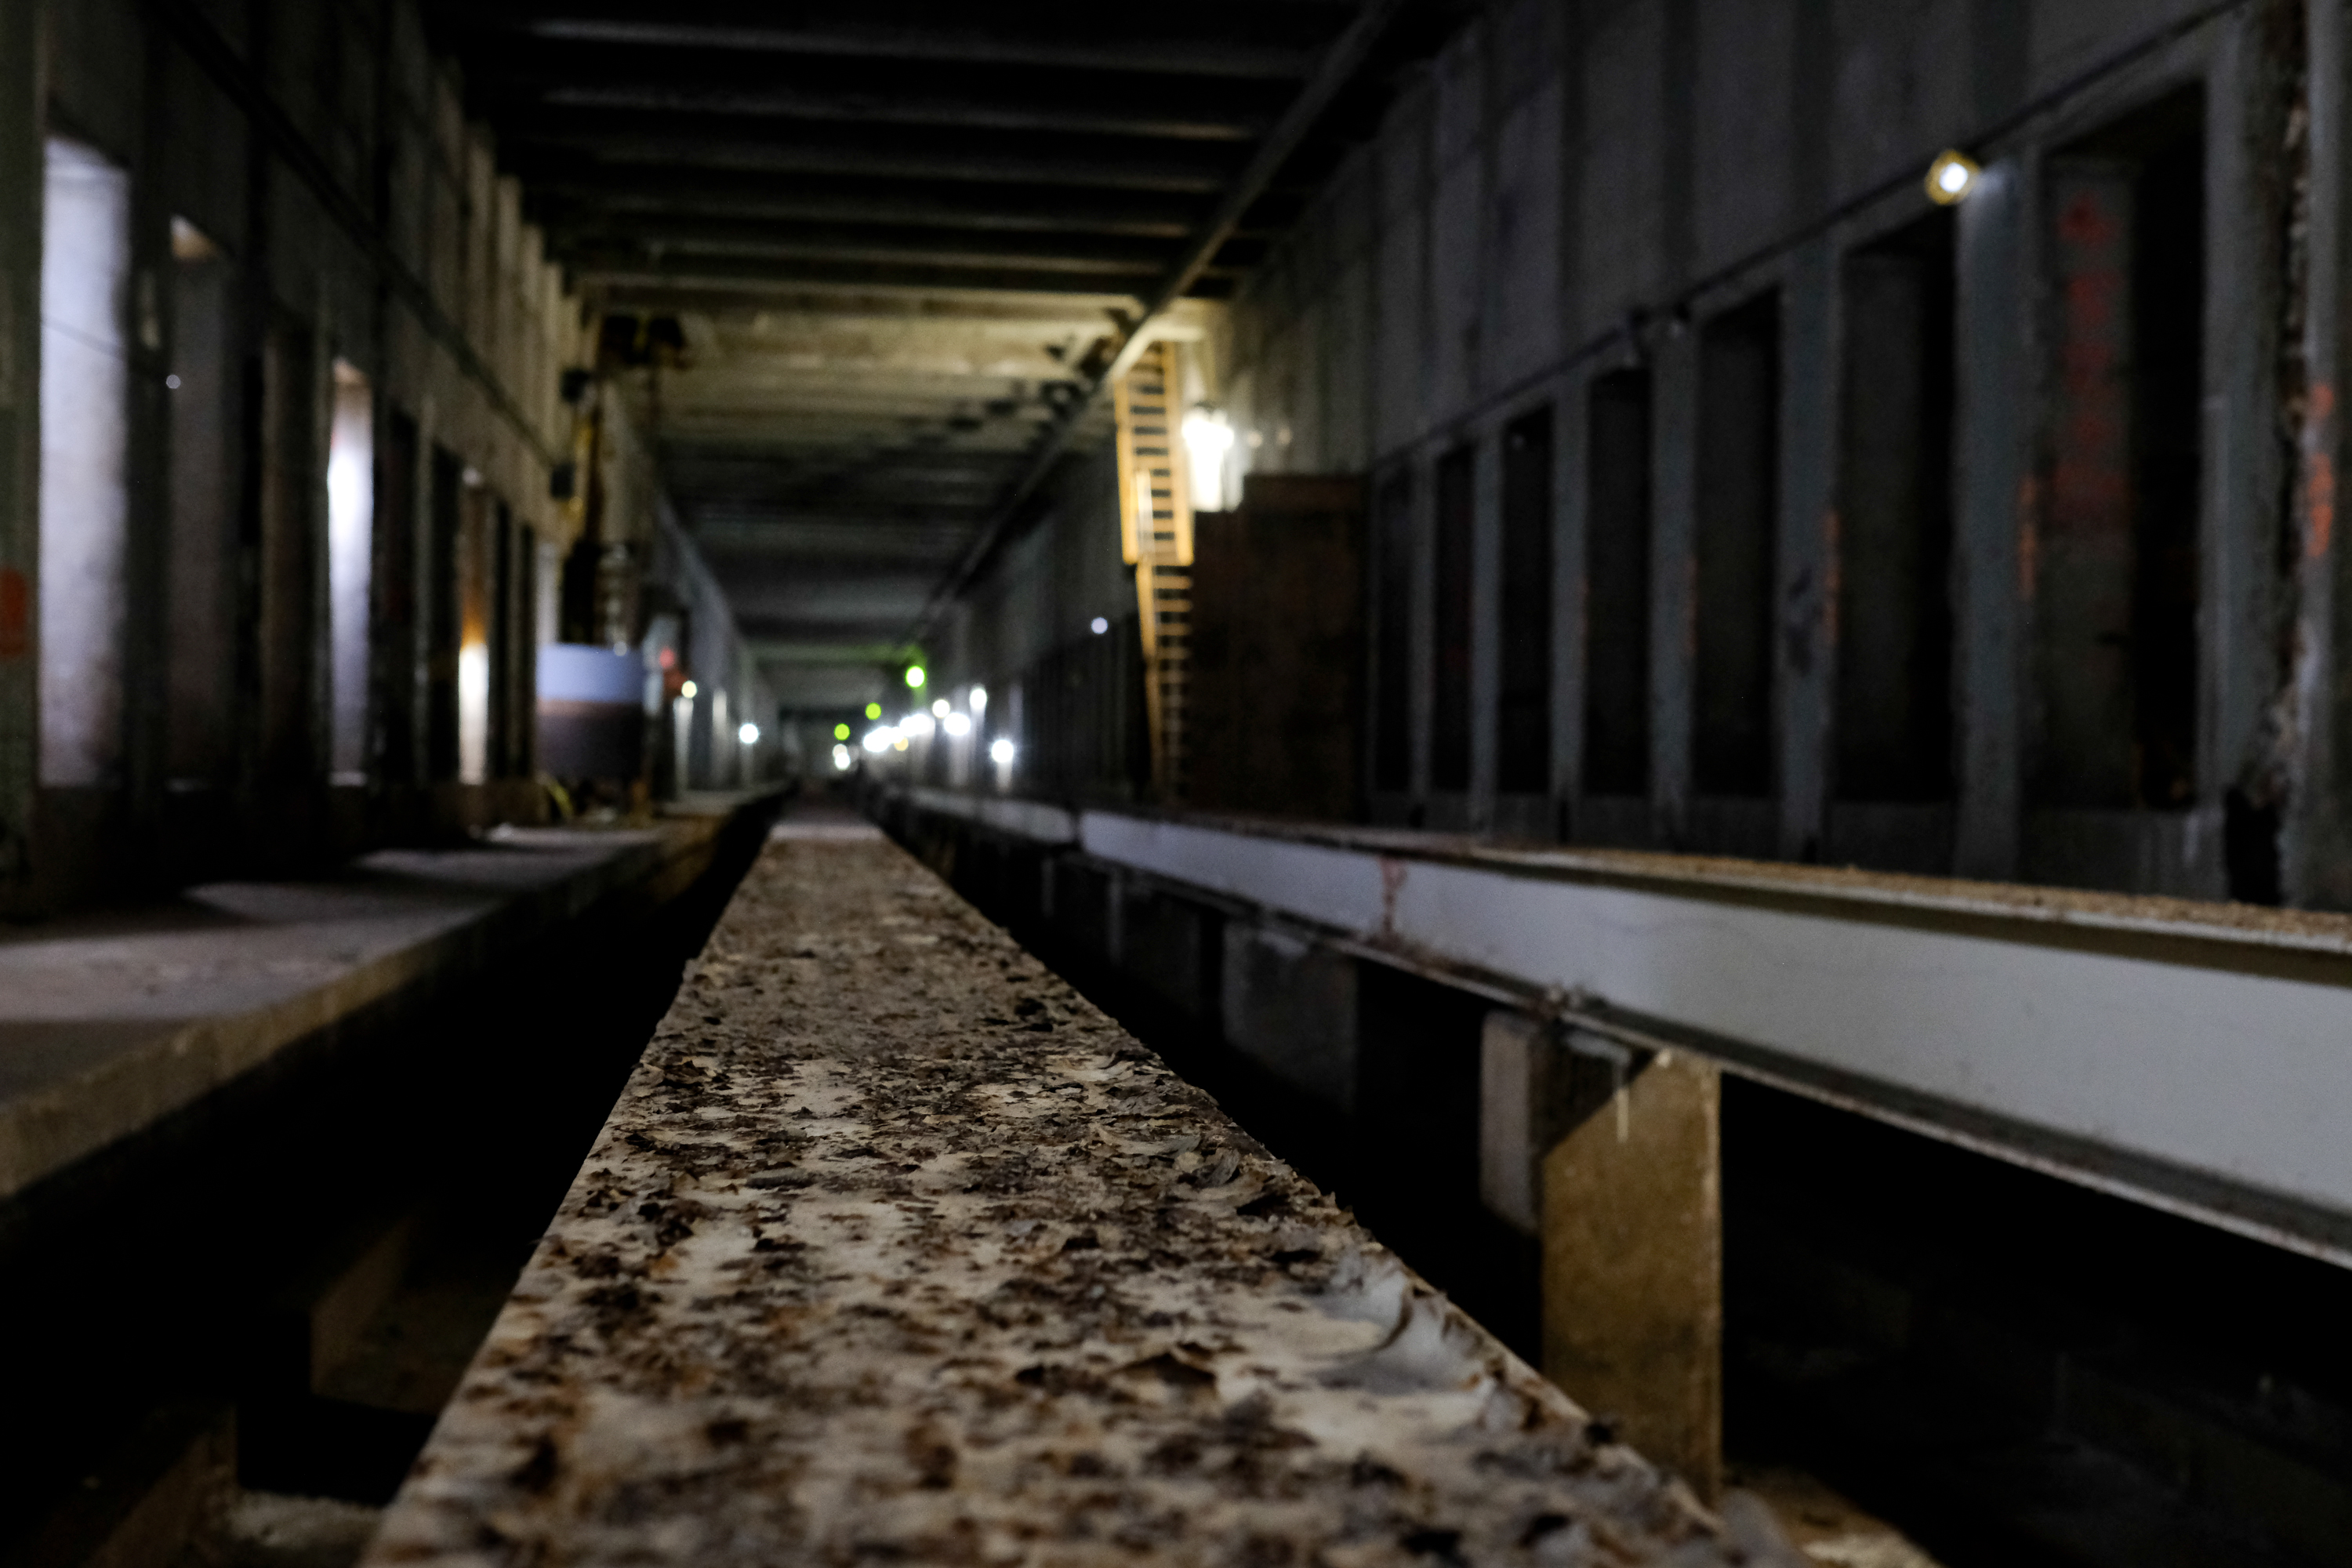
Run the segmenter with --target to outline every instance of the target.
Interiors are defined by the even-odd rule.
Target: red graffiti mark
[[[2120,233],[2117,225],[2094,191],[2083,190],[2074,195],[2064,205],[2058,221],[2058,231],[2061,238],[2070,243],[2092,247],[2106,246],[2115,242]]]
[[[29,649],[30,598],[26,577],[16,568],[0,568],[0,658],[15,658],[24,656]]]
[[[2115,322],[2117,299],[2122,290],[2122,276],[2115,270],[2104,269],[2082,272],[2065,279],[2063,293],[2069,322],[2079,331],[2104,331]]]
[[[1382,902],[1381,932],[1391,936],[1394,932],[1396,903],[1406,879],[1408,868],[1407,863],[1389,857],[1382,857],[1380,861]]]
[[[2039,484],[2030,476],[2021,481],[2018,497],[2019,550],[2018,595],[2022,601],[2031,604],[2035,597],[2038,581],[2039,531]]]
[[[2306,550],[2309,560],[2319,561],[2327,555],[2331,547],[2336,496],[2336,478],[2332,456],[2323,449],[2311,454],[2306,479],[2307,535]]]

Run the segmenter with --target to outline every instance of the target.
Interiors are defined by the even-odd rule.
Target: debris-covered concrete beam
[[[1570,1402],[1419,1280],[1335,1205],[902,853],[880,839],[781,841],[748,879],[663,1026],[375,1543],[370,1563],[494,1561],[1094,1561],[1109,1554],[1172,1562],[1736,1562],[1735,1543],[1684,1489],[1592,1426]]]

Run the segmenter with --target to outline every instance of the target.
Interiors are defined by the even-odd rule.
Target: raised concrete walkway
[[[735,896],[383,1525],[368,1563],[1084,1563],[1713,1564],[1746,1561],[1723,1525],[1429,1289],[1344,1214],[904,853],[872,833],[785,826]]]
[[[148,909],[0,930],[0,1202],[101,1150],[142,1132],[310,1040],[372,1010],[422,1003],[471,979],[562,926],[625,903],[661,902],[709,868],[727,824],[755,797],[709,795],[677,805],[647,828],[513,828],[464,848],[380,851],[329,880],[213,883]]]

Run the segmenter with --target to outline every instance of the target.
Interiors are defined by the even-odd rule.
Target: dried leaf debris
[[[779,841],[747,879],[681,992],[371,1551],[369,1563],[1328,1563],[1714,1564],[1740,1555],[1684,1489],[1588,1428],[1583,1415],[1117,1026],[887,842]]]

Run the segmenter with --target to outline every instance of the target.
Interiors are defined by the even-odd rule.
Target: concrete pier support
[[[20,902],[30,865],[37,714],[33,606],[37,597],[37,403],[43,81],[42,7],[26,0],[0,0],[0,909]]]
[[[1357,977],[1353,960],[1279,927],[1231,922],[1224,925],[1221,988],[1221,1022],[1224,1038],[1234,1049],[1286,1083],[1345,1115],[1354,1112],[1358,1040]]]
[[[1686,1479],[1704,1499],[1717,1498],[1722,1484],[1722,1245],[1719,1168],[1720,1081],[1717,1068],[1683,1053],[1662,1053],[1615,1094],[1610,1110],[1587,1120],[1548,1152],[1543,1162],[1543,1371],[1555,1383],[1572,1389],[1603,1418],[1614,1417],[1621,1437]]]
[[[1541,1237],[1542,1371],[1628,1441],[1712,1500],[1722,1488],[1722,1256],[1719,1069],[1683,1052],[1644,1056],[1609,1041],[1502,1011],[1489,1016],[1482,1038],[1481,1195],[1496,1214]]]

